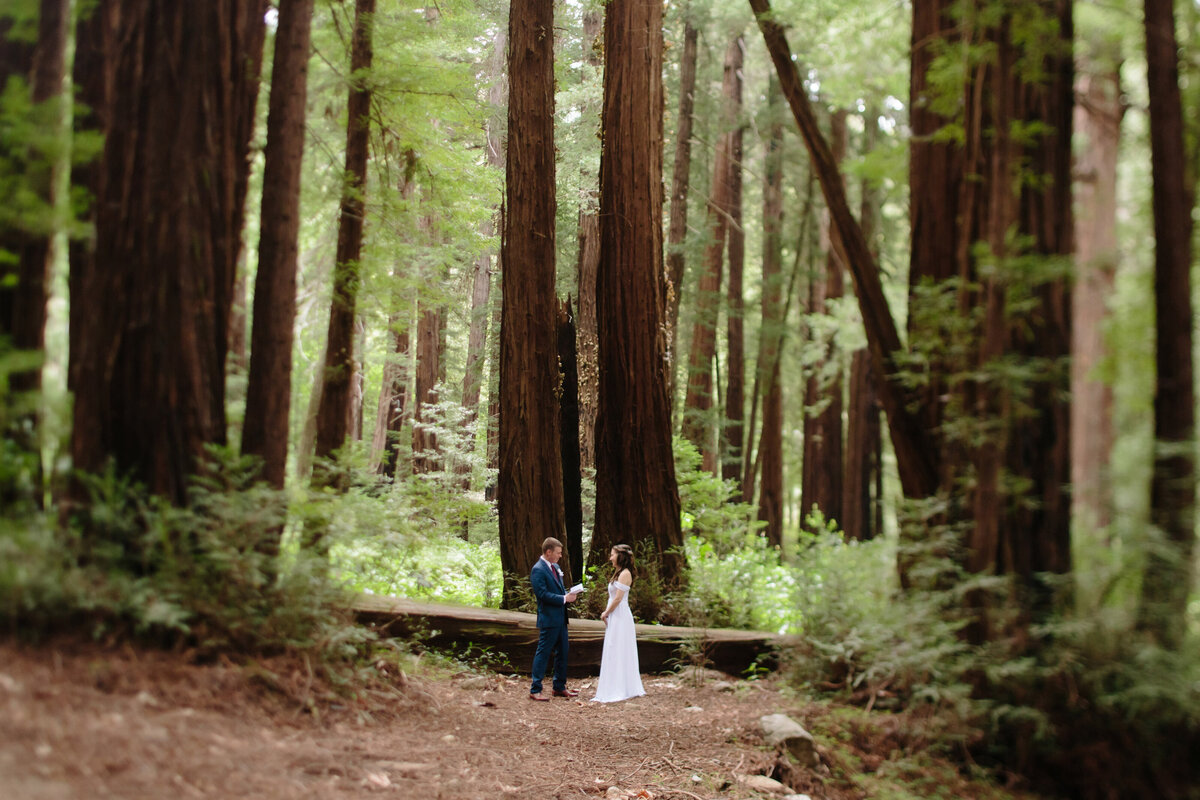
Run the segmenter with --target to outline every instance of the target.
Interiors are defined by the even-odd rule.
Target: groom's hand
[[[578,593],[572,592],[565,595],[564,599],[566,603],[573,602],[576,598]]]

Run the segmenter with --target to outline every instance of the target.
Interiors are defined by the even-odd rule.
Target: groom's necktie
[[[551,572],[554,577],[560,588],[560,589],[565,588],[561,577],[558,572],[558,569],[553,565],[551,565]]]

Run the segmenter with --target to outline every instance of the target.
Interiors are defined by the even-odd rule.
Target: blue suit
[[[566,610],[565,587],[558,567],[552,567],[542,558],[533,565],[530,576],[531,585],[537,600],[537,624],[539,632],[539,639],[533,662],[531,693],[536,695],[542,691],[542,684],[551,655],[555,653],[555,666],[553,680],[553,691],[564,691],[566,687],[568,644],[568,624]]]

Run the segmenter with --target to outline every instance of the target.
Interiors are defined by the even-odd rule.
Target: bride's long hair
[[[631,577],[634,573],[634,557],[632,548],[626,544],[617,544],[613,548],[617,556],[617,562],[610,578],[610,582],[614,582],[624,569],[628,569],[631,573]]]

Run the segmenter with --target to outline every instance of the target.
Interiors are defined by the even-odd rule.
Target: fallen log
[[[454,652],[460,656],[479,659],[497,671],[519,674],[529,671],[538,639],[535,614],[486,608],[419,601],[364,594],[352,606],[359,622],[372,627],[383,636],[417,639],[428,647]],[[643,673],[665,672],[694,663],[740,677],[754,664],[769,669],[775,668],[779,649],[799,642],[799,637],[751,631],[638,624],[636,628],[640,666]],[[579,619],[569,621],[569,676],[580,677],[598,674],[605,628],[603,621]]]

